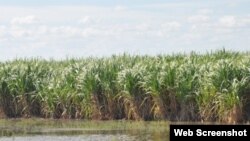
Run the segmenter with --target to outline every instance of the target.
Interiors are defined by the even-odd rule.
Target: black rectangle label
[[[241,141],[243,141],[250,140],[250,125],[170,125],[170,141],[174,141],[184,139],[198,140],[205,139],[221,139],[219,140],[226,139],[238,139]]]

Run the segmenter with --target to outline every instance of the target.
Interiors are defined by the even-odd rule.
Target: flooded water
[[[0,140],[3,141],[169,141],[169,123],[161,121],[162,122],[146,122],[138,121],[140,122],[132,121],[91,121],[69,120],[55,120],[33,119],[17,119],[13,120],[0,120]]]

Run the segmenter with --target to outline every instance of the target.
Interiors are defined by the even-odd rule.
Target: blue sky
[[[90,1],[78,0],[46,0],[42,1],[26,0],[7,0],[9,1],[0,0],[0,60],[8,60],[22,57],[36,57],[62,59],[66,57],[109,56],[113,54],[120,54],[125,52],[132,54],[147,54],[151,55],[162,54],[169,54],[183,52],[187,53],[191,51],[204,52],[224,48],[228,50],[245,51],[250,51],[250,17],[249,0],[191,0],[187,1],[181,0],[116,0],[94,0]]]
[[[18,5],[76,5],[80,4],[95,5],[101,5],[110,6],[118,4],[121,4],[129,6],[133,5],[144,4],[161,3],[167,2],[182,1],[180,0],[153,0],[155,1],[149,0],[42,0],[39,1],[35,0],[11,0],[5,1],[7,0],[1,0],[0,2],[1,4]]]

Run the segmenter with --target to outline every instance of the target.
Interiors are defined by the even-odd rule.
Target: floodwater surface
[[[155,121],[151,122],[139,121],[97,121],[75,120],[59,120],[37,119],[10,119],[6,120],[0,120],[0,140],[3,141],[169,141],[169,123],[165,121]]]

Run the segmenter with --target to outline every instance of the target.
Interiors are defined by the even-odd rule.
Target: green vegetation
[[[183,54],[169,55],[161,55],[153,57],[147,56],[136,56],[124,55],[105,58],[70,59],[62,61],[35,59],[20,59],[8,62],[0,63],[0,97],[2,110],[7,117],[28,117],[32,116],[50,118],[85,119],[121,119],[144,120],[159,120],[164,119],[174,121],[201,121],[234,122],[249,121],[250,105],[248,102],[250,98],[250,57],[248,53],[229,52],[222,50],[213,53],[201,54],[192,53],[188,55]]]

